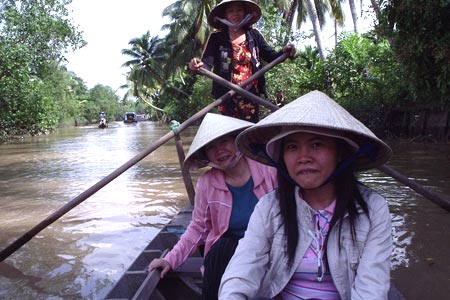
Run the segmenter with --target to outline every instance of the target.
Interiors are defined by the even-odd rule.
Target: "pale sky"
[[[142,36],[148,29],[153,37],[157,35],[161,37],[166,33],[160,31],[162,25],[169,23],[169,19],[163,19],[162,10],[176,0],[74,0],[69,7],[70,15],[83,33],[83,37],[89,43],[85,47],[67,55],[68,63],[68,70],[75,72],[78,77],[82,78],[88,88],[92,88],[97,84],[109,85],[114,91],[126,83],[126,68],[121,67],[123,63],[131,58],[121,54],[121,50],[129,47],[128,43],[131,39]],[[326,45],[334,45],[333,30],[332,22],[328,22],[328,29],[323,32],[324,41]],[[347,0],[344,5],[346,18],[345,29],[352,30],[351,17],[348,7]],[[360,17],[360,26],[363,32],[367,30],[367,21]],[[308,23],[301,27],[305,30],[312,26]],[[120,97],[126,91],[120,90],[116,92]],[[316,44],[312,38],[311,43]],[[308,42],[303,40],[303,44]]]
[[[121,54],[121,50],[129,47],[128,43],[131,39],[142,36],[148,29],[153,37],[157,35],[161,36],[165,34],[160,32],[161,26],[169,22],[168,18],[163,20],[162,13],[163,9],[175,1],[173,0],[74,0],[68,8],[70,15],[75,23],[83,33],[83,39],[89,43],[85,47],[67,55],[68,62],[67,66],[68,70],[73,72],[84,81],[88,88],[92,88],[97,84],[109,86],[114,90],[126,83],[126,69],[120,66],[131,58]],[[122,91],[116,93],[122,95]]]

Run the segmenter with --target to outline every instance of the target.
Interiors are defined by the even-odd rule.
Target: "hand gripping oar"
[[[120,175],[141,160],[174,137],[174,131],[169,131],[165,135],[132,158],[127,162],[95,184],[74,198],[66,204],[39,223],[30,230],[0,252],[0,261],[4,261],[8,257],[20,248],[37,234],[62,216],[98,191]],[[180,125],[177,129],[180,132],[190,126],[212,109],[220,104],[227,99],[234,95],[235,91],[230,91],[196,113]],[[260,70],[255,73],[239,86],[245,86],[249,84],[254,80],[260,77],[266,72],[278,64],[282,62],[289,56],[287,53],[283,53],[282,55],[270,63],[266,65]]]

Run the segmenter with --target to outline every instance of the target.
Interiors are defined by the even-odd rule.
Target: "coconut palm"
[[[187,66],[188,61],[194,56],[198,56],[201,52],[201,48],[205,43],[211,31],[207,23],[207,17],[212,8],[216,5],[216,1],[206,0],[178,0],[163,10],[163,16],[169,17],[171,23],[165,25],[161,28],[169,32],[165,40],[171,52],[170,57],[170,63],[167,67],[168,72],[174,72],[180,66]]]
[[[135,96],[137,96],[137,89],[139,89],[143,86],[155,90],[161,89],[161,87],[173,89],[182,94],[187,95],[184,91],[170,84],[170,82],[166,79],[169,78],[168,74],[165,70],[165,64],[170,61],[168,58],[170,53],[167,49],[167,45],[165,43],[163,48],[162,40],[158,36],[152,37],[148,31],[140,37],[130,40],[131,49],[123,49],[122,54],[127,55],[133,58],[122,65],[129,68],[128,79],[133,82],[136,90]]]
[[[309,19],[313,27],[314,35],[321,59],[325,61],[325,54],[321,34],[321,29],[325,23],[327,11],[329,13],[331,18],[335,20],[339,24],[343,24],[343,16],[341,4],[342,0],[279,0],[274,2],[281,10],[288,26],[294,29],[299,29],[303,23],[304,23]],[[294,20],[296,21],[294,25]]]
[[[121,54],[129,56],[133,58],[122,65],[131,69],[128,74],[128,77],[138,85],[145,85],[155,87],[160,83],[164,83],[164,78],[160,64],[164,63],[164,58],[158,46],[161,42],[161,40],[158,36],[152,37],[148,31],[140,37],[129,40],[130,49],[123,49]]]

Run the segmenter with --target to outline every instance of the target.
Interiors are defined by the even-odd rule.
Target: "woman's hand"
[[[198,58],[194,58],[190,61],[189,66],[189,68],[193,71],[197,71],[199,68],[203,66],[203,62],[199,59]]]
[[[152,270],[157,268],[161,269],[161,272],[160,277],[163,278],[171,269],[171,267],[167,260],[161,259],[153,259],[151,263],[149,265],[147,269],[148,272],[152,271]]]
[[[292,44],[287,44],[287,45],[283,47],[282,51],[286,53],[289,53],[289,56],[292,57],[295,55],[296,51],[295,46]]]

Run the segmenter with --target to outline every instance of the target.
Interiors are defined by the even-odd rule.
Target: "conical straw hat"
[[[267,156],[276,161],[278,158],[278,153],[272,153],[268,154],[267,148],[272,149],[277,148],[272,145],[266,146],[271,139],[285,131],[300,130],[315,132],[326,135],[340,138],[350,143],[354,147],[355,143],[358,147],[372,145],[371,155],[365,155],[355,160],[351,165],[352,170],[359,171],[376,167],[386,162],[392,154],[390,147],[377,137],[374,133],[337,103],[322,92],[317,91],[313,91],[293,101],[260,121],[252,127],[245,130],[237,137],[236,142],[239,150],[245,155],[264,164],[273,165]],[[281,139],[276,142],[281,144]]]
[[[206,166],[205,162],[206,158],[201,151],[204,146],[218,138],[233,133],[238,134],[243,130],[253,125],[253,123],[235,118],[212,113],[207,113],[197,131],[184,162],[184,167],[189,168],[201,168]]]
[[[223,0],[213,8],[208,16],[208,24],[212,27],[216,29],[222,29],[227,26],[215,18],[225,18],[225,9],[228,3],[239,2],[245,6],[246,12],[252,14],[252,19],[246,24],[249,26],[257,22],[260,18],[262,14],[261,10],[257,3],[253,1],[249,0]]]

